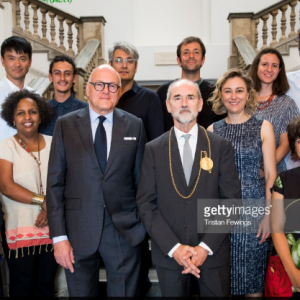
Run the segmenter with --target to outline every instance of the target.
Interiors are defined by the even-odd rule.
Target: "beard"
[[[198,115],[198,111],[195,112],[188,108],[182,108],[177,112],[171,112],[172,117],[176,119],[179,123],[184,124],[188,124],[195,120],[196,119]],[[186,113],[183,113],[184,112]]]

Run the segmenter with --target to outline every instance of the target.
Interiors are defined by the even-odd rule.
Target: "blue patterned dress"
[[[259,174],[261,159],[262,161],[262,152],[261,129],[263,121],[252,116],[249,120],[241,124],[227,124],[224,119],[213,124],[213,132],[231,141],[234,147],[235,161],[241,184],[241,191],[242,199],[265,199],[265,189],[261,182]],[[242,295],[263,292],[266,268],[267,244],[266,242],[259,246],[259,238],[256,238],[256,233],[233,233],[231,236],[231,295]],[[265,204],[265,200],[261,202]]]

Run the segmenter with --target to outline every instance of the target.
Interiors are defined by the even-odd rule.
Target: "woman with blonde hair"
[[[265,207],[270,205],[271,197],[270,189],[273,185],[276,176],[275,155],[275,139],[272,126],[268,121],[259,120],[251,115],[256,108],[257,100],[257,96],[251,79],[239,69],[231,69],[218,79],[215,90],[210,100],[213,104],[213,111],[217,114],[223,114],[227,112],[227,118],[210,125],[207,129],[231,141],[234,147],[236,168],[237,167],[241,184],[241,192],[243,203],[250,203],[256,199]],[[270,234],[270,224],[269,215],[263,214],[259,220],[259,226],[256,233],[231,233],[231,295],[261,296],[264,288],[264,282],[266,266],[267,244],[266,239]],[[264,187],[260,180],[260,165],[263,157],[264,163],[266,183]]]

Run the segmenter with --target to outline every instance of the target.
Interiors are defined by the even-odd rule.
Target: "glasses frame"
[[[135,59],[131,58],[125,58],[127,59],[121,58],[114,58],[111,60],[117,64],[124,64],[122,63],[126,62],[126,64],[133,65],[136,61]],[[132,60],[134,62],[128,62],[128,59]],[[122,60],[121,62],[115,61],[117,60]]]
[[[120,89],[118,88],[122,87],[114,83],[110,83],[99,81],[95,82],[88,82],[88,83],[93,85],[95,90],[98,92],[102,91],[104,90],[106,85],[108,86],[108,88],[109,92],[114,93],[115,93]],[[99,90],[96,89],[96,84],[98,83],[102,83],[103,85],[103,89]],[[111,91],[110,88],[111,85],[113,85],[117,86],[117,90],[115,91]]]

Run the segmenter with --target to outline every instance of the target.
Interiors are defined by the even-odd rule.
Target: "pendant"
[[[206,157],[201,158],[200,163],[200,167],[204,170],[209,171],[210,174],[213,167],[213,162],[210,157],[204,156]]]

